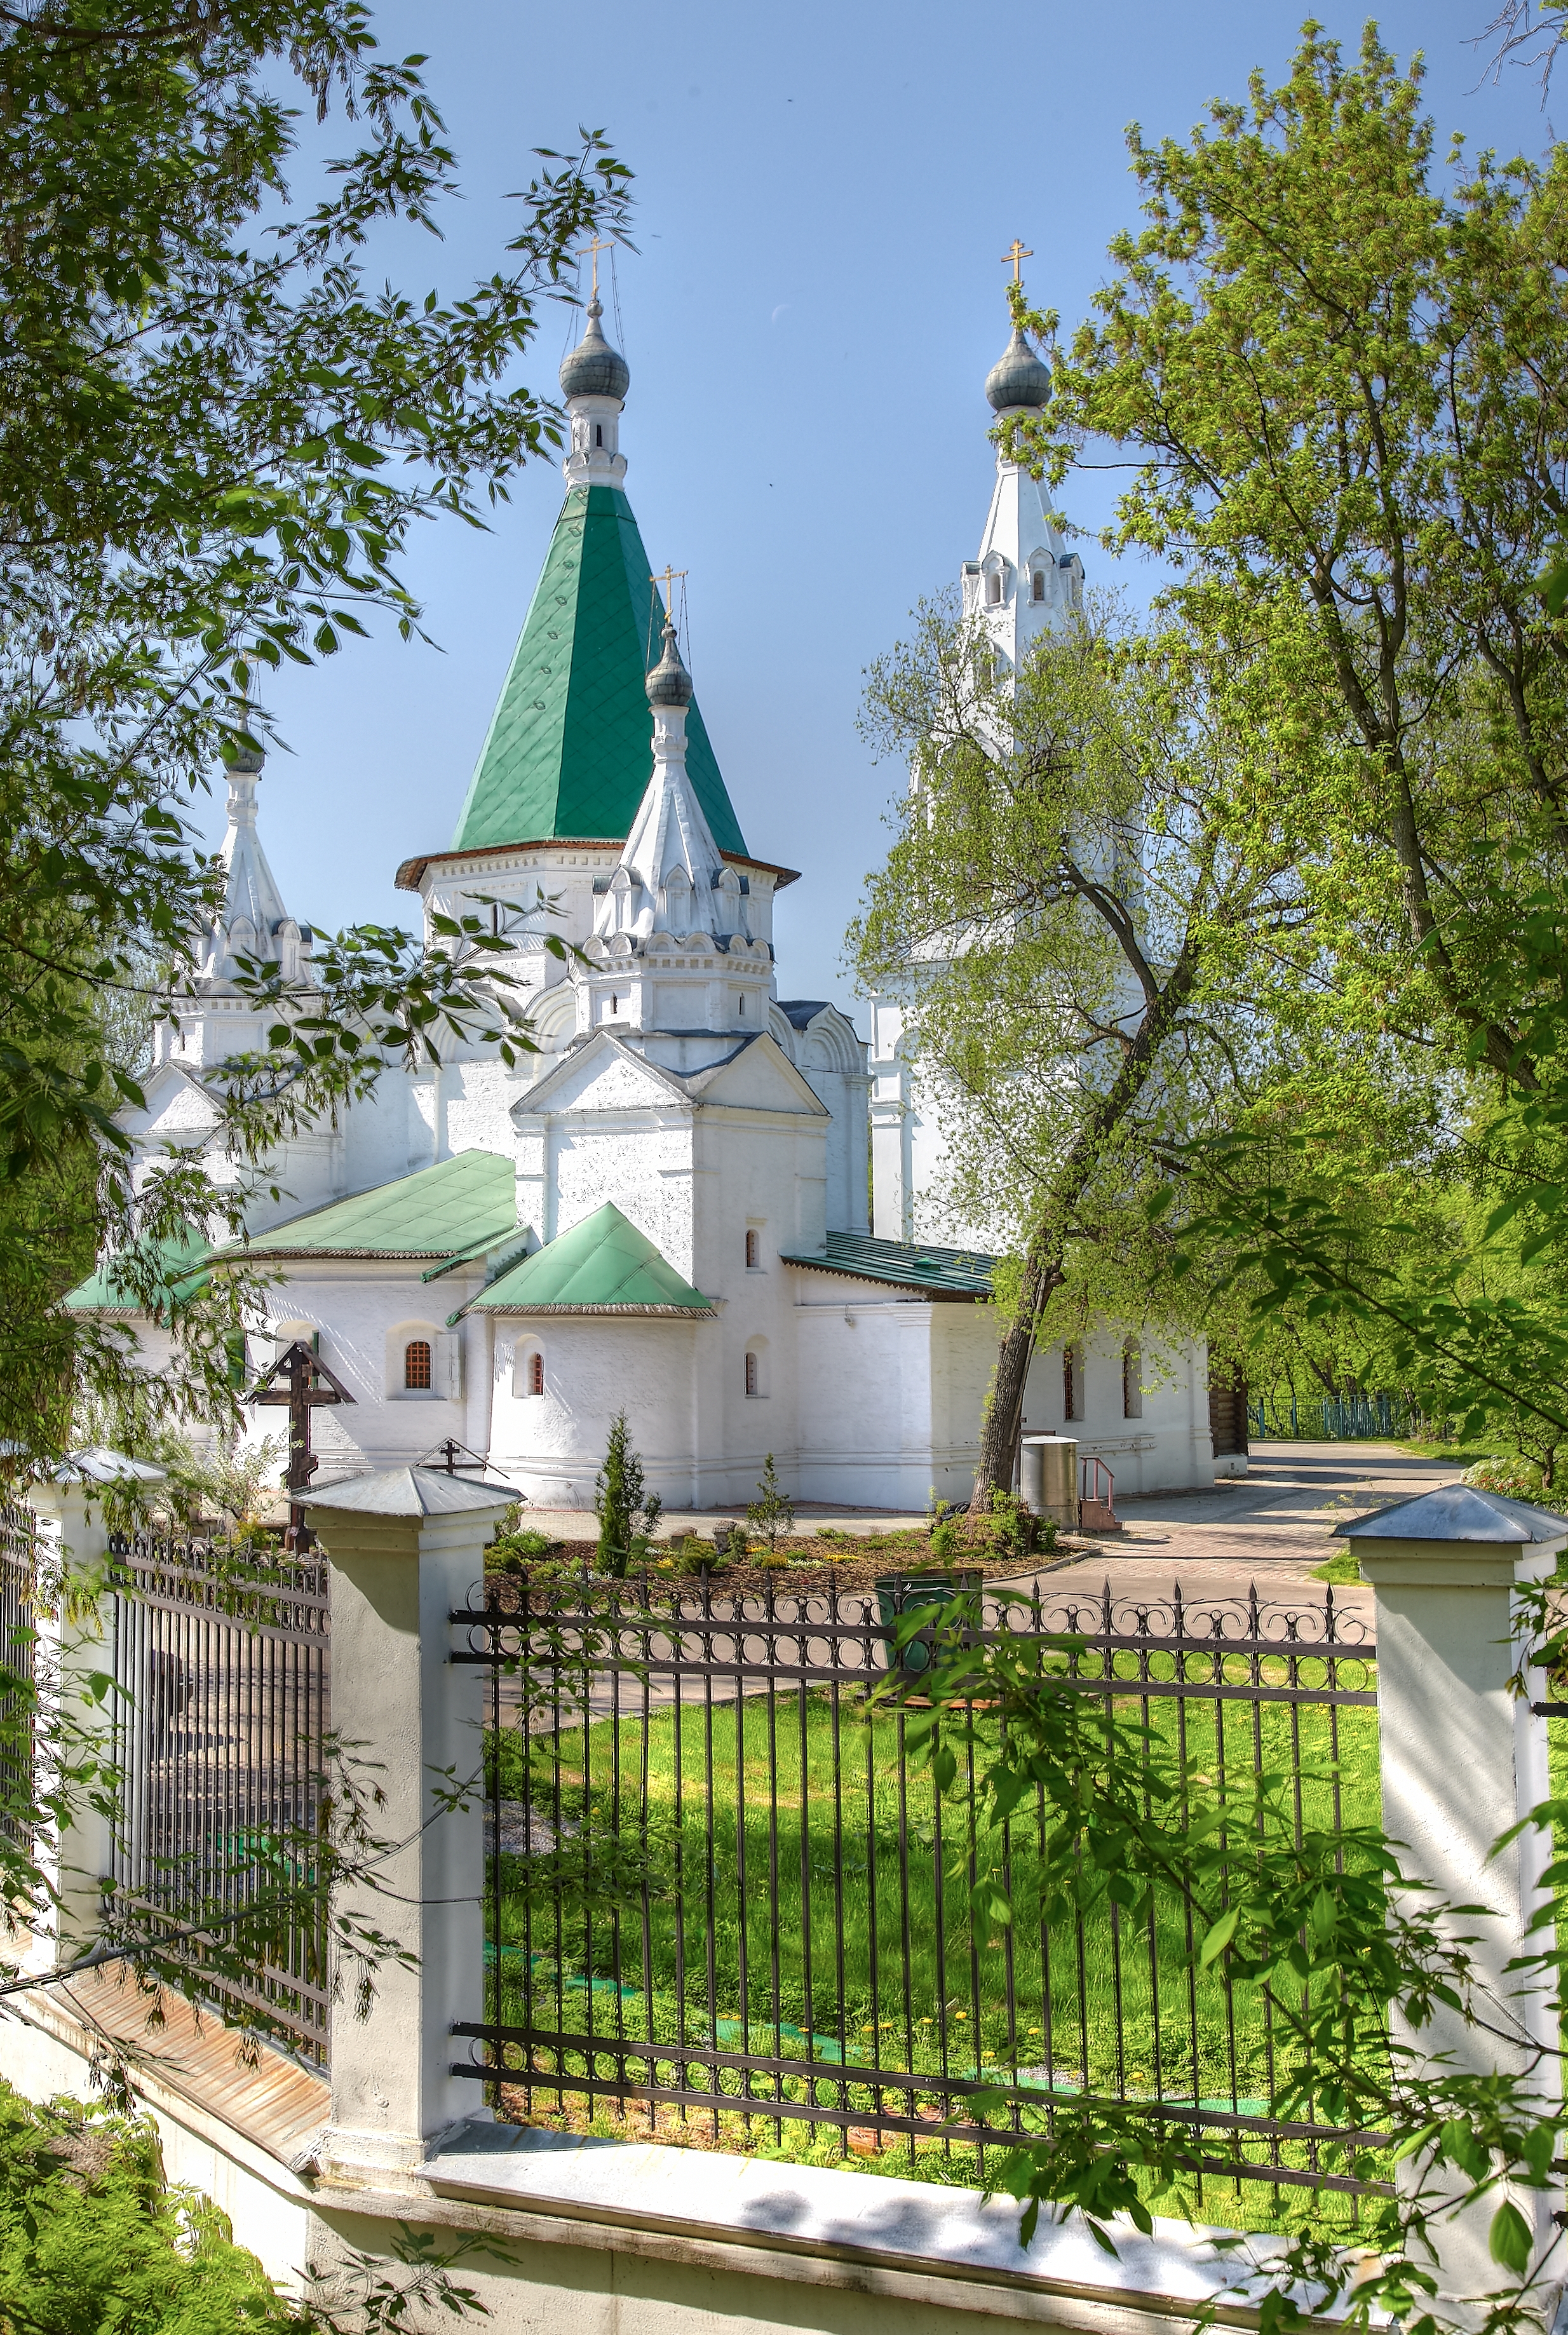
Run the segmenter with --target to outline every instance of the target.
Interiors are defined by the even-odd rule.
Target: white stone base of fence
[[[136,2033],[150,2057],[137,2068],[138,2092],[160,2131],[166,2176],[211,2195],[274,2278],[296,2291],[306,2262],[324,2269],[351,2249],[390,2265],[404,2232],[431,2233],[443,2252],[478,2238],[453,2272],[485,2303],[484,2335],[944,2335],[981,2317],[1121,2335],[1175,2335],[1205,2302],[1236,2283],[1238,2259],[1215,2253],[1215,2233],[1159,2222],[1151,2239],[1127,2230],[1114,2262],[1079,2224],[1042,2227],[1027,2252],[1019,2248],[1017,2204],[965,2189],[651,2145],[576,2137],[477,2121],[455,2127],[417,2169],[355,2168],[334,2152],[329,2180],[318,2169],[326,2086],[265,2049],[254,2070],[237,2065],[233,2033],[171,2004],[166,2029],[145,2034],[145,2000],[98,1980],[86,2021],[56,1992],[24,1999],[0,2024],[0,2074],[29,2098],[90,2098],[94,2025]],[[1218,2324],[1255,2324],[1245,2306],[1219,2305]]]

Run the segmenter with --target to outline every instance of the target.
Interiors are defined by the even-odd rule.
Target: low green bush
[[[0,2327],[25,2335],[235,2335],[239,2329],[297,2328],[313,2322],[277,2293],[255,2257],[236,2244],[226,2215],[195,2192],[169,2188],[164,2184],[156,2135],[149,2125],[68,2103],[38,2108],[0,2082]]]

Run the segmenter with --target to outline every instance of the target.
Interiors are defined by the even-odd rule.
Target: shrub
[[[944,1565],[956,1563],[961,1554],[961,1539],[959,1526],[951,1517],[944,1517],[934,1525],[930,1536],[930,1551],[934,1559]]]
[[[645,1497],[641,1457],[632,1447],[624,1411],[612,1420],[605,1460],[595,1480],[595,1511],[600,1522],[597,1558],[601,1571],[615,1577],[624,1577],[630,1566],[645,1559],[663,1502],[656,1494]]]
[[[1557,1507],[1558,1501],[1547,1494],[1540,1467],[1524,1458],[1515,1455],[1488,1458],[1476,1462],[1465,1471],[1462,1479],[1467,1485],[1523,1501]]]
[[[147,2124],[67,2103],[37,2108],[0,2083],[0,2325],[34,2330],[119,2330],[125,2335],[234,2335],[235,2329],[296,2329],[309,2320],[278,2294],[255,2258],[234,2243],[227,2219],[198,2193],[164,2186],[155,2135]]]
[[[769,1452],[766,1458],[763,1475],[758,1485],[759,1498],[746,1508],[747,1519],[752,1531],[764,1540],[769,1558],[775,1555],[779,1536],[793,1531],[795,1521],[794,1507],[779,1482],[773,1455]]]

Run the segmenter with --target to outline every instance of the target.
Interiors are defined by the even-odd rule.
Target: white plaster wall
[[[1060,1344],[1035,1354],[1024,1391],[1024,1431],[1065,1434],[1078,1439],[1080,1458],[1100,1457],[1111,1471],[1118,1497],[1211,1484],[1215,1474],[1207,1419],[1205,1350],[1200,1341],[1173,1345],[1148,1339],[1142,1342],[1142,1416],[1128,1419],[1123,1411],[1122,1338],[1111,1332],[1085,1340],[1084,1417],[1075,1423],[1066,1418],[1063,1350]]]
[[[491,1461],[536,1505],[592,1511],[595,1478],[603,1460],[611,1419],[623,1410],[644,1467],[646,1486],[671,1506],[699,1505],[693,1464],[700,1369],[705,1342],[718,1339],[719,1324],[663,1317],[540,1316],[503,1318],[493,1323]],[[546,1394],[522,1397],[512,1390],[518,1349],[536,1343],[545,1355]]]
[[[305,1323],[320,1331],[320,1354],[354,1399],[352,1405],[319,1406],[313,1410],[313,1447],[321,1458],[320,1481],[353,1470],[409,1463],[450,1437],[483,1452],[487,1431],[488,1333],[482,1323],[469,1322],[449,1333],[446,1318],[479,1288],[478,1273],[471,1269],[423,1284],[417,1263],[301,1261],[287,1265],[287,1280],[266,1292],[268,1323]],[[395,1329],[405,1336],[457,1337],[463,1354],[462,1393],[458,1400],[388,1390],[388,1339]],[[248,1411],[247,1439],[253,1442],[285,1430],[286,1415],[281,1409],[254,1408]]]
[[[914,1295],[803,1268],[789,1268],[800,1392],[799,1496],[835,1504],[924,1509],[933,1479],[933,1306]]]

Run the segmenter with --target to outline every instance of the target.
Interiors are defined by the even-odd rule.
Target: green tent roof
[[[502,1274],[463,1311],[484,1310],[507,1312],[711,1313],[711,1302],[689,1284],[666,1263],[652,1241],[635,1228],[613,1203],[606,1203],[596,1212]]]
[[[938,1297],[975,1300],[990,1298],[994,1259],[987,1254],[932,1245],[895,1242],[873,1236],[829,1231],[822,1252],[780,1252],[781,1262],[799,1266],[921,1290]]]
[[[485,1150],[470,1150],[354,1197],[313,1210],[225,1252],[230,1258],[248,1255],[273,1258],[322,1256],[448,1258],[484,1249],[516,1229],[515,1169],[511,1159]]]
[[[156,1256],[160,1275],[174,1307],[206,1290],[208,1276],[199,1269],[208,1255],[208,1243],[193,1232],[181,1238],[160,1244]],[[120,1276],[118,1258],[110,1255],[102,1261],[92,1274],[68,1293],[63,1302],[69,1309],[88,1312],[141,1313],[140,1301],[128,1291]]]
[[[660,655],[662,611],[638,527],[625,496],[616,488],[573,488],[562,508],[543,570],[454,835],[453,851],[553,838],[624,839],[652,776],[652,718],[644,690],[645,674]],[[687,768],[719,848],[745,857],[748,851],[695,701],[687,716]]]

